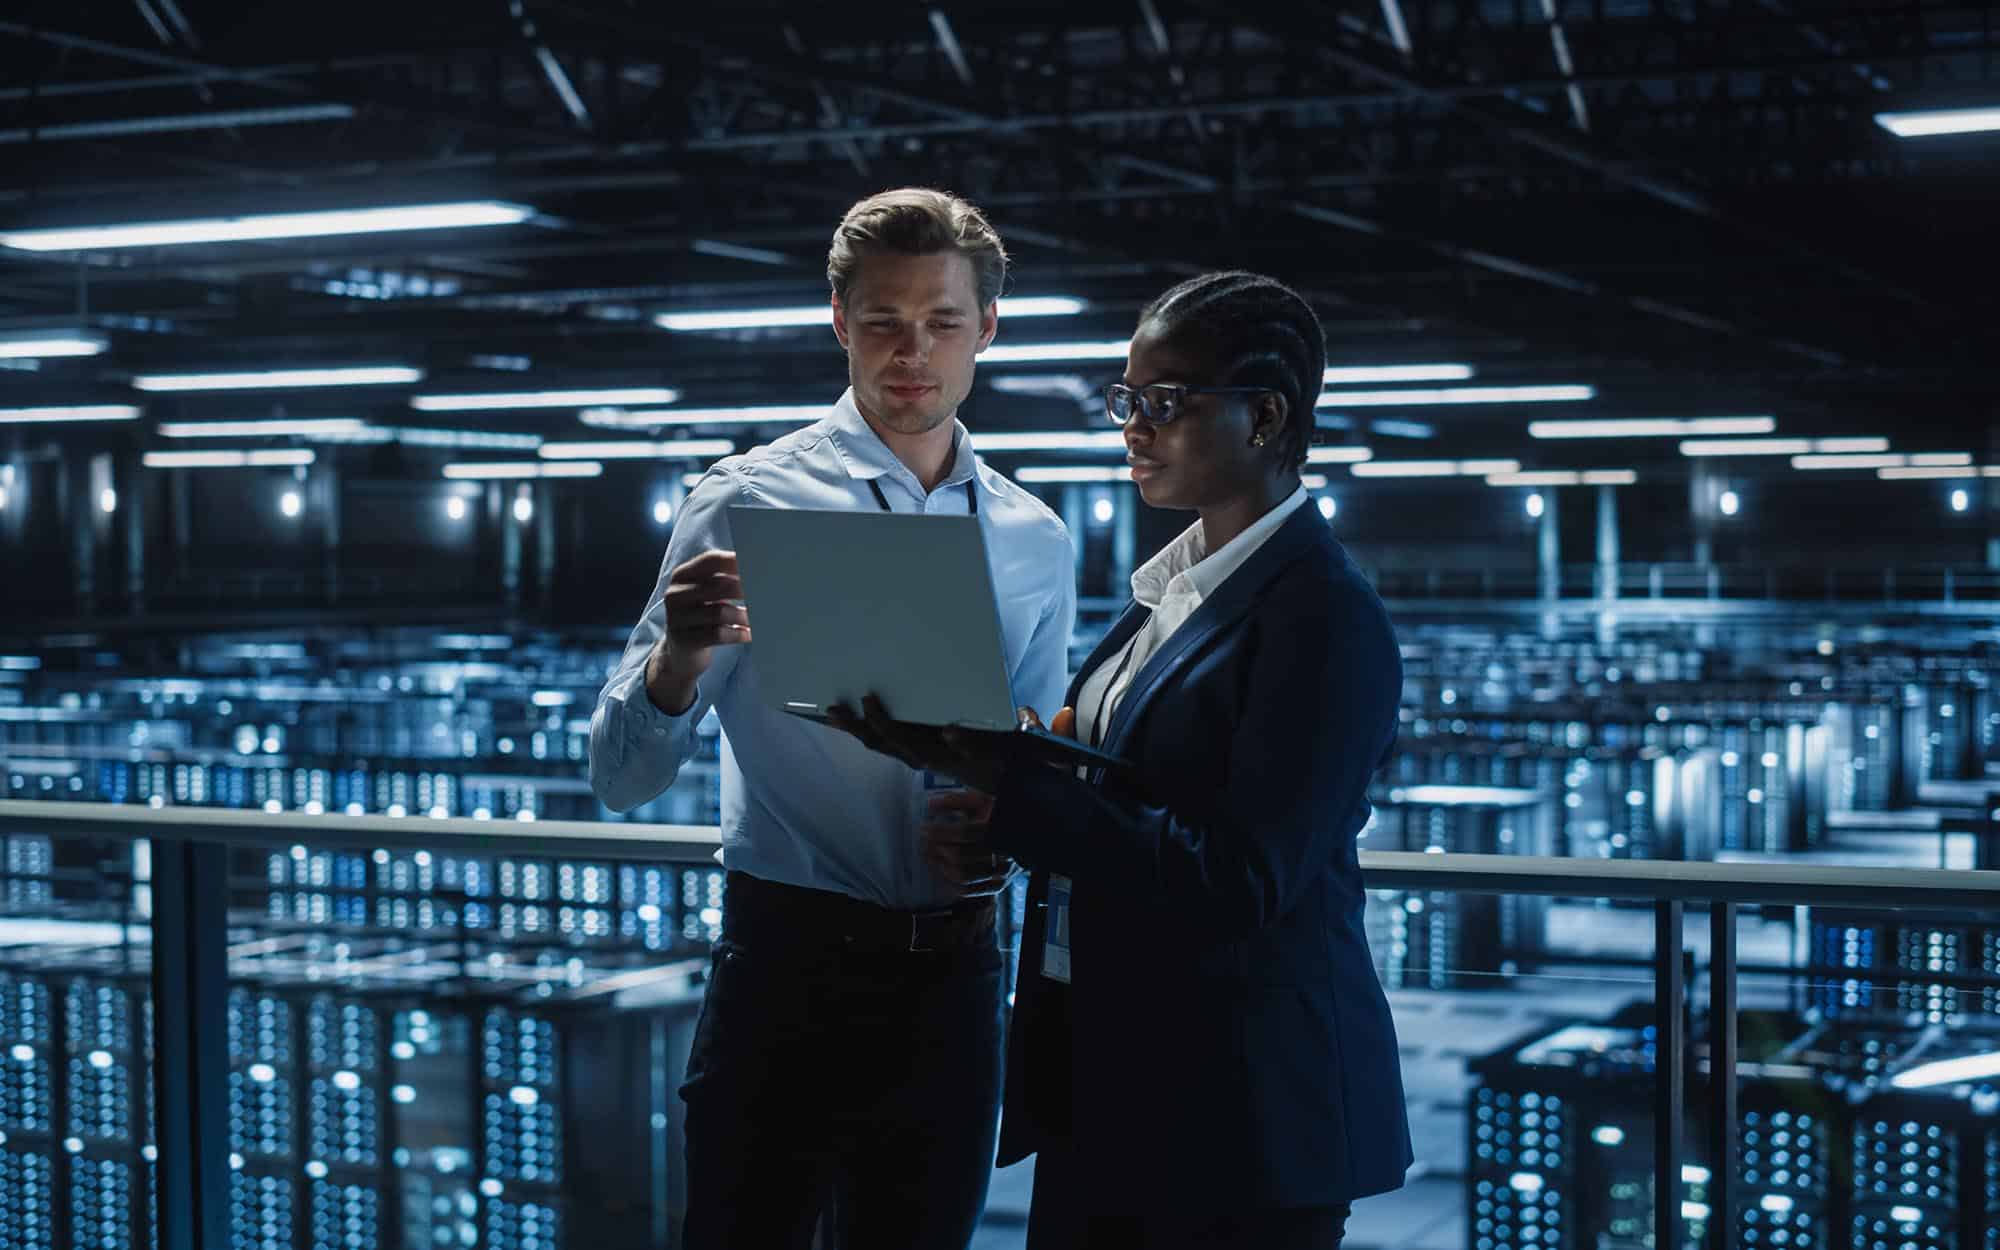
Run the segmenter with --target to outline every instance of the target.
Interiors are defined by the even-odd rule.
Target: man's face
[[[972,388],[975,356],[991,342],[997,327],[995,305],[980,306],[972,262],[953,252],[910,256],[891,253],[864,257],[844,302],[836,297],[833,304],[835,333],[848,355],[850,379],[859,409],[874,423],[900,434],[922,434],[951,419]]]

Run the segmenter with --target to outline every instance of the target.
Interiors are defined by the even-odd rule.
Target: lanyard
[[[866,480],[882,511],[894,512],[879,484],[879,479],[871,478]],[[978,513],[977,498],[973,480],[968,479],[964,484],[968,507],[968,514],[977,517]]]
[[[1117,666],[1112,673],[1101,694],[1098,711],[1092,722],[1090,746],[1094,749],[1101,747],[1107,727],[1107,715],[1108,705],[1114,691],[1136,652],[1142,637],[1151,630],[1153,619],[1150,615],[1147,621],[1133,636],[1124,648]]]

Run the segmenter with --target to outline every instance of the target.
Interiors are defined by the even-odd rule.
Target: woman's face
[[[1269,475],[1275,462],[1271,396],[1254,394],[1201,394],[1186,397],[1171,422],[1158,427],[1136,412],[1123,428],[1133,479],[1147,505],[1168,509],[1195,510],[1216,506],[1255,491]],[[1145,325],[1130,343],[1123,383],[1135,389],[1167,382],[1196,387],[1220,384],[1215,363],[1186,347],[1163,340]],[[1265,447],[1251,445],[1257,432],[1268,434]]]

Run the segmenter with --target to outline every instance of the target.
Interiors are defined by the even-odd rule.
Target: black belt
[[[843,894],[768,881],[738,871],[726,874],[723,937],[752,943],[793,940],[808,944],[870,951],[931,952],[997,943],[995,899],[988,897],[967,899],[940,910],[904,911],[881,907]]]

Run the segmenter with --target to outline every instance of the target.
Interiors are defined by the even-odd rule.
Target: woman
[[[1177,285],[1143,311],[1122,382],[1107,389],[1107,414],[1123,427],[1133,479],[1148,505],[1197,512],[1198,522],[1133,575],[1134,600],[1086,662],[1055,725],[1132,763],[1130,783],[1014,760],[994,742],[893,723],[877,701],[845,725],[879,750],[955,776],[992,799],[969,796],[965,823],[928,826],[934,864],[961,882],[990,875],[993,855],[1010,856],[1034,872],[1013,1024],[1000,1162],[1038,1153],[1029,1250],[1194,1247],[1331,1250],[1340,1244],[1351,1200],[1400,1186],[1411,1157],[1393,1024],[1366,945],[1356,839],[1370,812],[1364,791],[1393,744],[1401,679],[1399,654],[1385,608],[1310,503],[1300,480],[1325,361],[1321,328],[1305,300],[1272,278],[1219,272]]]

